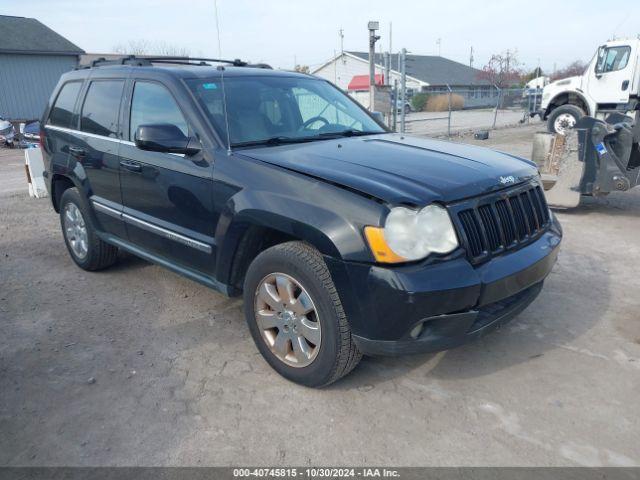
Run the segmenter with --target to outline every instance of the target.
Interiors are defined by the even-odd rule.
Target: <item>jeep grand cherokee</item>
[[[265,360],[284,377],[307,386],[324,386],[351,372],[363,354],[401,354],[448,349],[485,334],[514,317],[536,298],[558,255],[562,228],[546,205],[537,169],[532,162],[487,149],[392,133],[346,94],[327,81],[304,74],[249,67],[237,60],[226,66],[177,60],[173,66],[129,57],[118,62],[101,62],[63,75],[41,120],[47,184],[72,260],[84,270],[100,270],[115,263],[119,249],[142,257],[228,295],[243,295],[245,313],[251,335]]]

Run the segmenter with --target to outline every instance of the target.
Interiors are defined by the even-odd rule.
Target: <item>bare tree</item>
[[[574,76],[579,76],[583,74],[587,67],[587,66],[583,61],[579,60],[575,60],[563,68],[557,71],[552,75],[551,80],[554,81],[556,80]]]
[[[190,52],[187,48],[169,44],[163,41],[152,42],[144,39],[139,39],[137,40],[131,40],[126,44],[118,44],[112,48],[115,53],[131,55],[148,55],[171,56],[189,57]]]
[[[485,80],[498,87],[502,88],[519,83],[522,73],[521,64],[517,58],[517,51],[512,51],[508,50],[501,53],[492,55],[488,63],[482,69],[477,76],[479,80]]]

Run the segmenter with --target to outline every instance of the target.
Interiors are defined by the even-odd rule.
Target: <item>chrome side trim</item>
[[[164,237],[208,254],[212,254],[212,247],[207,244],[164,228],[145,221],[107,206],[92,199],[93,206],[102,213],[116,218],[120,218],[127,223],[134,225],[149,232],[157,234]]]
[[[124,141],[119,139],[95,134],[73,129],[46,124],[44,128],[48,129],[63,132],[75,134],[89,137],[94,138],[105,140],[117,143],[121,143]]]
[[[45,125],[45,128],[53,130],[62,132],[75,134],[109,141],[123,145],[126,145],[135,147],[136,146],[134,142],[119,139],[95,134],[73,129],[51,125]],[[177,156],[183,158],[186,156],[184,154],[176,153],[168,153],[171,155]]]
[[[92,199],[92,203],[95,209],[110,216],[117,218],[121,218],[122,213],[121,212],[117,210],[102,204]]]
[[[166,229],[142,220],[127,214],[123,212],[122,217],[125,222],[136,226],[140,228],[151,232],[198,250],[210,254],[212,251],[212,247],[207,244]]]

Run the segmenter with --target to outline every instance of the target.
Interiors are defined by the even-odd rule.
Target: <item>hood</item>
[[[485,148],[430,139],[391,134],[373,136],[353,137],[271,147],[246,149],[236,153],[333,183],[394,204],[403,203],[419,206],[435,201],[450,202],[475,196],[522,182],[538,175],[537,168],[533,162]]]
[[[546,86],[544,88],[545,91],[550,90],[556,90],[560,89],[564,90],[568,88],[575,88],[581,86],[582,76],[572,76],[574,77],[569,77],[562,79],[560,79],[550,83]]]

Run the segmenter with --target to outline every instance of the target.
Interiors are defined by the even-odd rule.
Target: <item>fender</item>
[[[323,255],[337,259],[370,263],[374,261],[362,233],[365,224],[378,224],[384,212],[384,207],[354,194],[329,185],[323,185],[323,189],[336,191],[324,194],[325,202],[314,201],[315,195],[310,195],[305,198],[267,191],[250,191],[244,190],[235,195],[228,204],[218,223],[216,234],[218,241],[216,277],[222,282],[229,278],[235,252],[242,236],[250,226],[265,227],[309,243],[319,250]],[[326,208],[331,203],[326,201],[328,195],[339,198],[346,195],[360,199],[364,211],[352,216],[343,216],[341,210]],[[353,220],[354,217],[362,220],[363,216],[369,217],[369,221]]]

